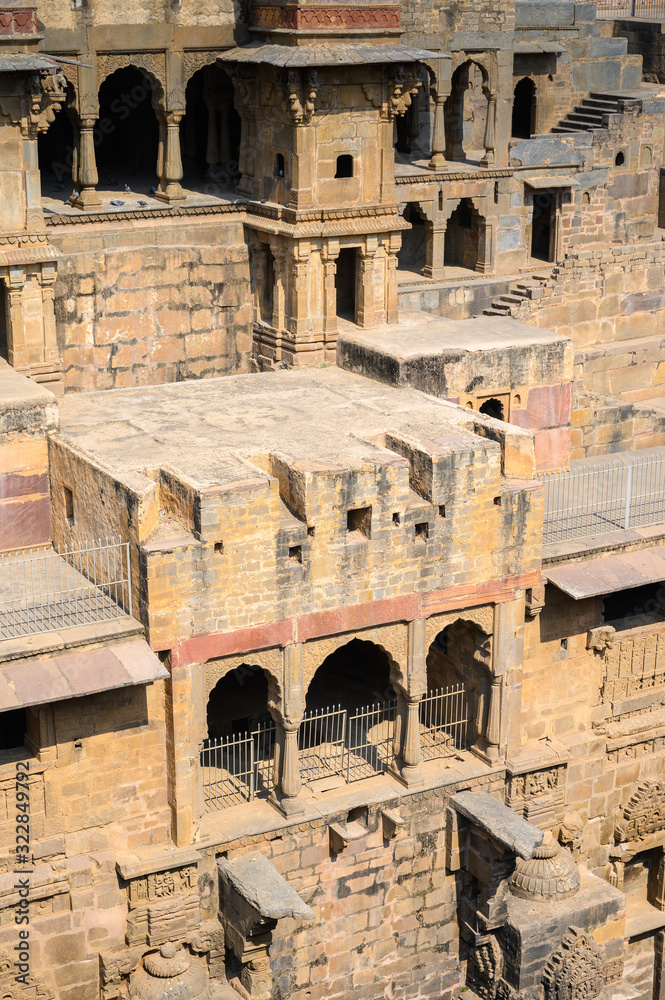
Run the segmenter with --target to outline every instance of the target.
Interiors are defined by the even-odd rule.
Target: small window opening
[[[275,176],[280,177],[284,177],[285,169],[285,162],[283,154],[277,153],[275,159],[275,163],[274,172]]]
[[[499,200],[499,182],[495,180],[494,187],[494,203],[497,204]]]
[[[493,502],[495,506],[501,506],[502,503],[501,496],[495,496]]]
[[[393,526],[400,526],[401,522],[401,516],[399,512],[394,512],[392,515],[392,520]]]
[[[302,564],[302,547],[299,545],[289,547],[289,560],[298,564]]]
[[[415,524],[415,538],[418,540],[427,540],[429,533],[429,526],[427,522]]]
[[[315,527],[310,525],[307,529],[307,533],[308,537],[313,538],[315,535]]]
[[[625,157],[624,152],[620,151],[616,154],[614,162],[616,166],[620,166],[624,165],[625,161]]]
[[[353,157],[349,154],[343,154],[337,157],[335,178],[347,178],[353,176]]]
[[[214,543],[214,552],[219,555],[223,555],[224,551],[224,542],[220,540]]]
[[[438,195],[438,202],[439,212],[443,212],[444,208],[444,199],[443,190],[439,190]]]
[[[446,509],[445,505],[439,505],[438,512],[439,510],[439,516],[443,518],[447,517],[446,516]]]
[[[63,490],[64,494],[65,516],[69,524],[72,526],[74,525],[74,514],[73,493],[71,489],[64,487]]]
[[[371,507],[367,507],[347,511],[347,530],[349,533],[354,532],[359,533],[369,539],[371,528]]]
[[[564,651],[568,649],[568,640],[567,638],[563,638],[562,640],[561,638],[561,647]]]

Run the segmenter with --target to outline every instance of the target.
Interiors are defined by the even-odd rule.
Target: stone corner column
[[[420,727],[420,704],[426,690],[426,619],[417,619],[407,625],[407,655],[406,676],[393,677],[393,685],[396,689],[398,701],[395,734],[395,759],[391,767],[392,773],[409,788],[417,787],[423,783],[421,734]]]
[[[295,643],[284,647],[284,690],[280,693],[273,682],[269,686],[269,710],[275,722],[277,733],[273,779],[275,786],[269,800],[283,815],[290,817],[304,812],[304,806],[300,797],[302,782],[300,771],[298,747],[298,732],[304,711],[302,663],[302,644]]]
[[[446,144],[445,133],[445,104],[447,95],[443,94],[440,90],[432,88],[431,92],[434,106],[433,113],[432,148],[428,169],[434,171],[444,171],[448,169],[448,164],[445,157],[445,148]]]
[[[75,180],[77,190],[70,200],[71,204],[78,209],[85,210],[101,207],[101,198],[96,189],[98,178],[94,142],[94,129],[97,121],[96,117],[80,117],[79,122],[79,130],[77,156],[77,176]]]
[[[168,112],[157,112],[159,125],[159,139],[160,149],[158,155],[157,174],[160,183],[154,197],[168,204],[179,204],[187,200],[180,184],[183,174],[181,157],[179,128],[183,114],[182,110]]]

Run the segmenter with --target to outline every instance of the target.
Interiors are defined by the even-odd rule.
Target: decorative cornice
[[[405,175],[395,175],[395,183],[399,185],[436,183],[494,179],[502,177],[511,177],[515,174],[513,169],[503,169],[491,170],[487,169],[476,172],[457,172],[445,171],[441,172],[433,171],[429,174]]]
[[[158,218],[188,217],[197,216],[242,213],[246,208],[246,203],[239,202],[231,204],[202,206],[178,206],[144,210],[117,212],[102,212],[73,214],[51,215],[46,216],[45,220],[48,227],[75,224],[92,224],[100,222],[135,221],[139,219],[146,220]]]

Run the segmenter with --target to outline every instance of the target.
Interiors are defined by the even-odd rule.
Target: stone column
[[[433,117],[432,146],[431,158],[428,164],[429,170],[443,171],[449,169],[445,157],[445,122],[444,111],[446,98],[439,90],[433,91],[434,102]]]
[[[395,738],[395,758],[391,770],[408,787],[419,786],[423,780],[421,769],[422,756],[419,711],[420,703],[426,689],[426,619],[418,619],[407,625],[407,660],[405,673],[390,677],[398,695],[398,707]]]
[[[41,277],[44,339],[44,362],[58,369],[61,362],[57,341],[54,308],[54,284],[56,277],[56,268],[55,263],[46,263],[42,265]]]
[[[488,100],[486,122],[484,140],[485,154],[480,162],[482,166],[492,166],[495,162],[495,143],[496,121],[496,108],[497,94],[494,90],[487,94]]]
[[[78,152],[77,160],[78,166],[77,188],[79,197],[72,198],[71,203],[74,207],[84,210],[101,207],[101,199],[96,189],[98,181],[94,143],[94,128],[96,124],[96,118],[81,118],[79,125]]]
[[[375,309],[374,277],[375,255],[375,250],[366,248],[357,251],[356,258],[356,315],[355,320],[358,326],[368,328],[374,326],[376,322]]]
[[[284,688],[281,696],[275,691],[269,691],[269,709],[276,724],[278,738],[276,751],[275,772],[275,788],[271,796],[271,802],[286,816],[296,815],[305,811],[300,798],[302,783],[300,772],[298,748],[298,732],[304,710],[302,664],[302,644],[292,644],[284,648]]]
[[[657,859],[657,866],[655,871],[651,877],[653,889],[649,894],[649,900],[658,910],[665,911],[665,848],[661,847]]]
[[[272,300],[273,298],[273,311],[271,324],[276,331],[284,328],[286,305],[286,252],[283,247],[271,243],[270,250],[273,256],[274,282]]]
[[[334,349],[337,336],[337,297],[335,281],[337,265],[337,258],[339,254],[339,244],[329,240],[321,253],[321,258],[323,269],[323,293],[322,297],[323,331],[326,348]]]
[[[478,250],[478,255],[475,270],[480,273],[488,273],[492,271],[494,266],[494,228],[493,224],[486,221],[482,237],[479,241]]]
[[[401,245],[402,237],[401,233],[390,234],[389,239],[385,245],[386,259],[385,302],[385,320],[389,324],[398,322],[398,289],[397,274],[398,260],[397,255]]]
[[[501,714],[502,676],[492,676],[490,691],[487,722],[487,729],[485,737],[487,757],[491,760],[497,760],[499,756],[499,748],[501,733]]]
[[[159,119],[160,137],[160,152],[157,165],[159,184],[155,197],[169,204],[183,203],[186,199],[180,184],[183,174],[181,158],[179,129],[182,116],[182,112],[176,112],[160,113]]]
[[[423,274],[428,277],[436,279],[443,277],[444,273],[445,245],[445,237],[447,226],[447,220],[443,219],[432,222],[427,226],[426,261]]]

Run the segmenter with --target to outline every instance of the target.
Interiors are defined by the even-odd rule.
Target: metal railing
[[[460,684],[447,688],[433,691],[423,698],[419,706],[421,733],[421,744],[423,759],[428,760],[447,757],[458,751],[468,749],[471,742],[471,721],[473,717],[473,691]]]
[[[611,531],[665,523],[665,452],[654,454],[631,453],[612,459],[580,463],[567,472],[542,474],[540,478],[545,487],[545,504],[543,528],[543,544],[563,542]]]
[[[79,625],[88,625],[132,615],[131,576],[129,566],[129,543],[106,538],[81,543],[75,546],[60,548],[43,547],[0,553],[0,639],[27,636]]]
[[[228,807],[252,800],[257,796],[267,796],[273,787],[272,773],[274,764],[275,726],[273,722],[260,724],[250,732],[239,735],[205,740],[199,758],[203,774],[204,806],[206,812],[215,812]]]
[[[393,759],[397,703],[394,698],[351,712],[338,706],[306,711],[298,731],[298,755],[301,779],[305,782],[338,775],[348,783],[386,771]],[[205,741],[199,755],[202,770],[205,812],[212,812],[268,795],[273,786],[275,727],[273,723],[264,723],[243,734]],[[471,737],[472,695],[462,684],[430,693],[422,701],[420,711],[420,739],[424,760],[446,757],[469,747]]]
[[[597,2],[597,17],[603,19],[610,19],[635,18],[661,20],[665,18],[665,2],[661,0],[622,0],[613,0],[613,2],[606,2]]]

